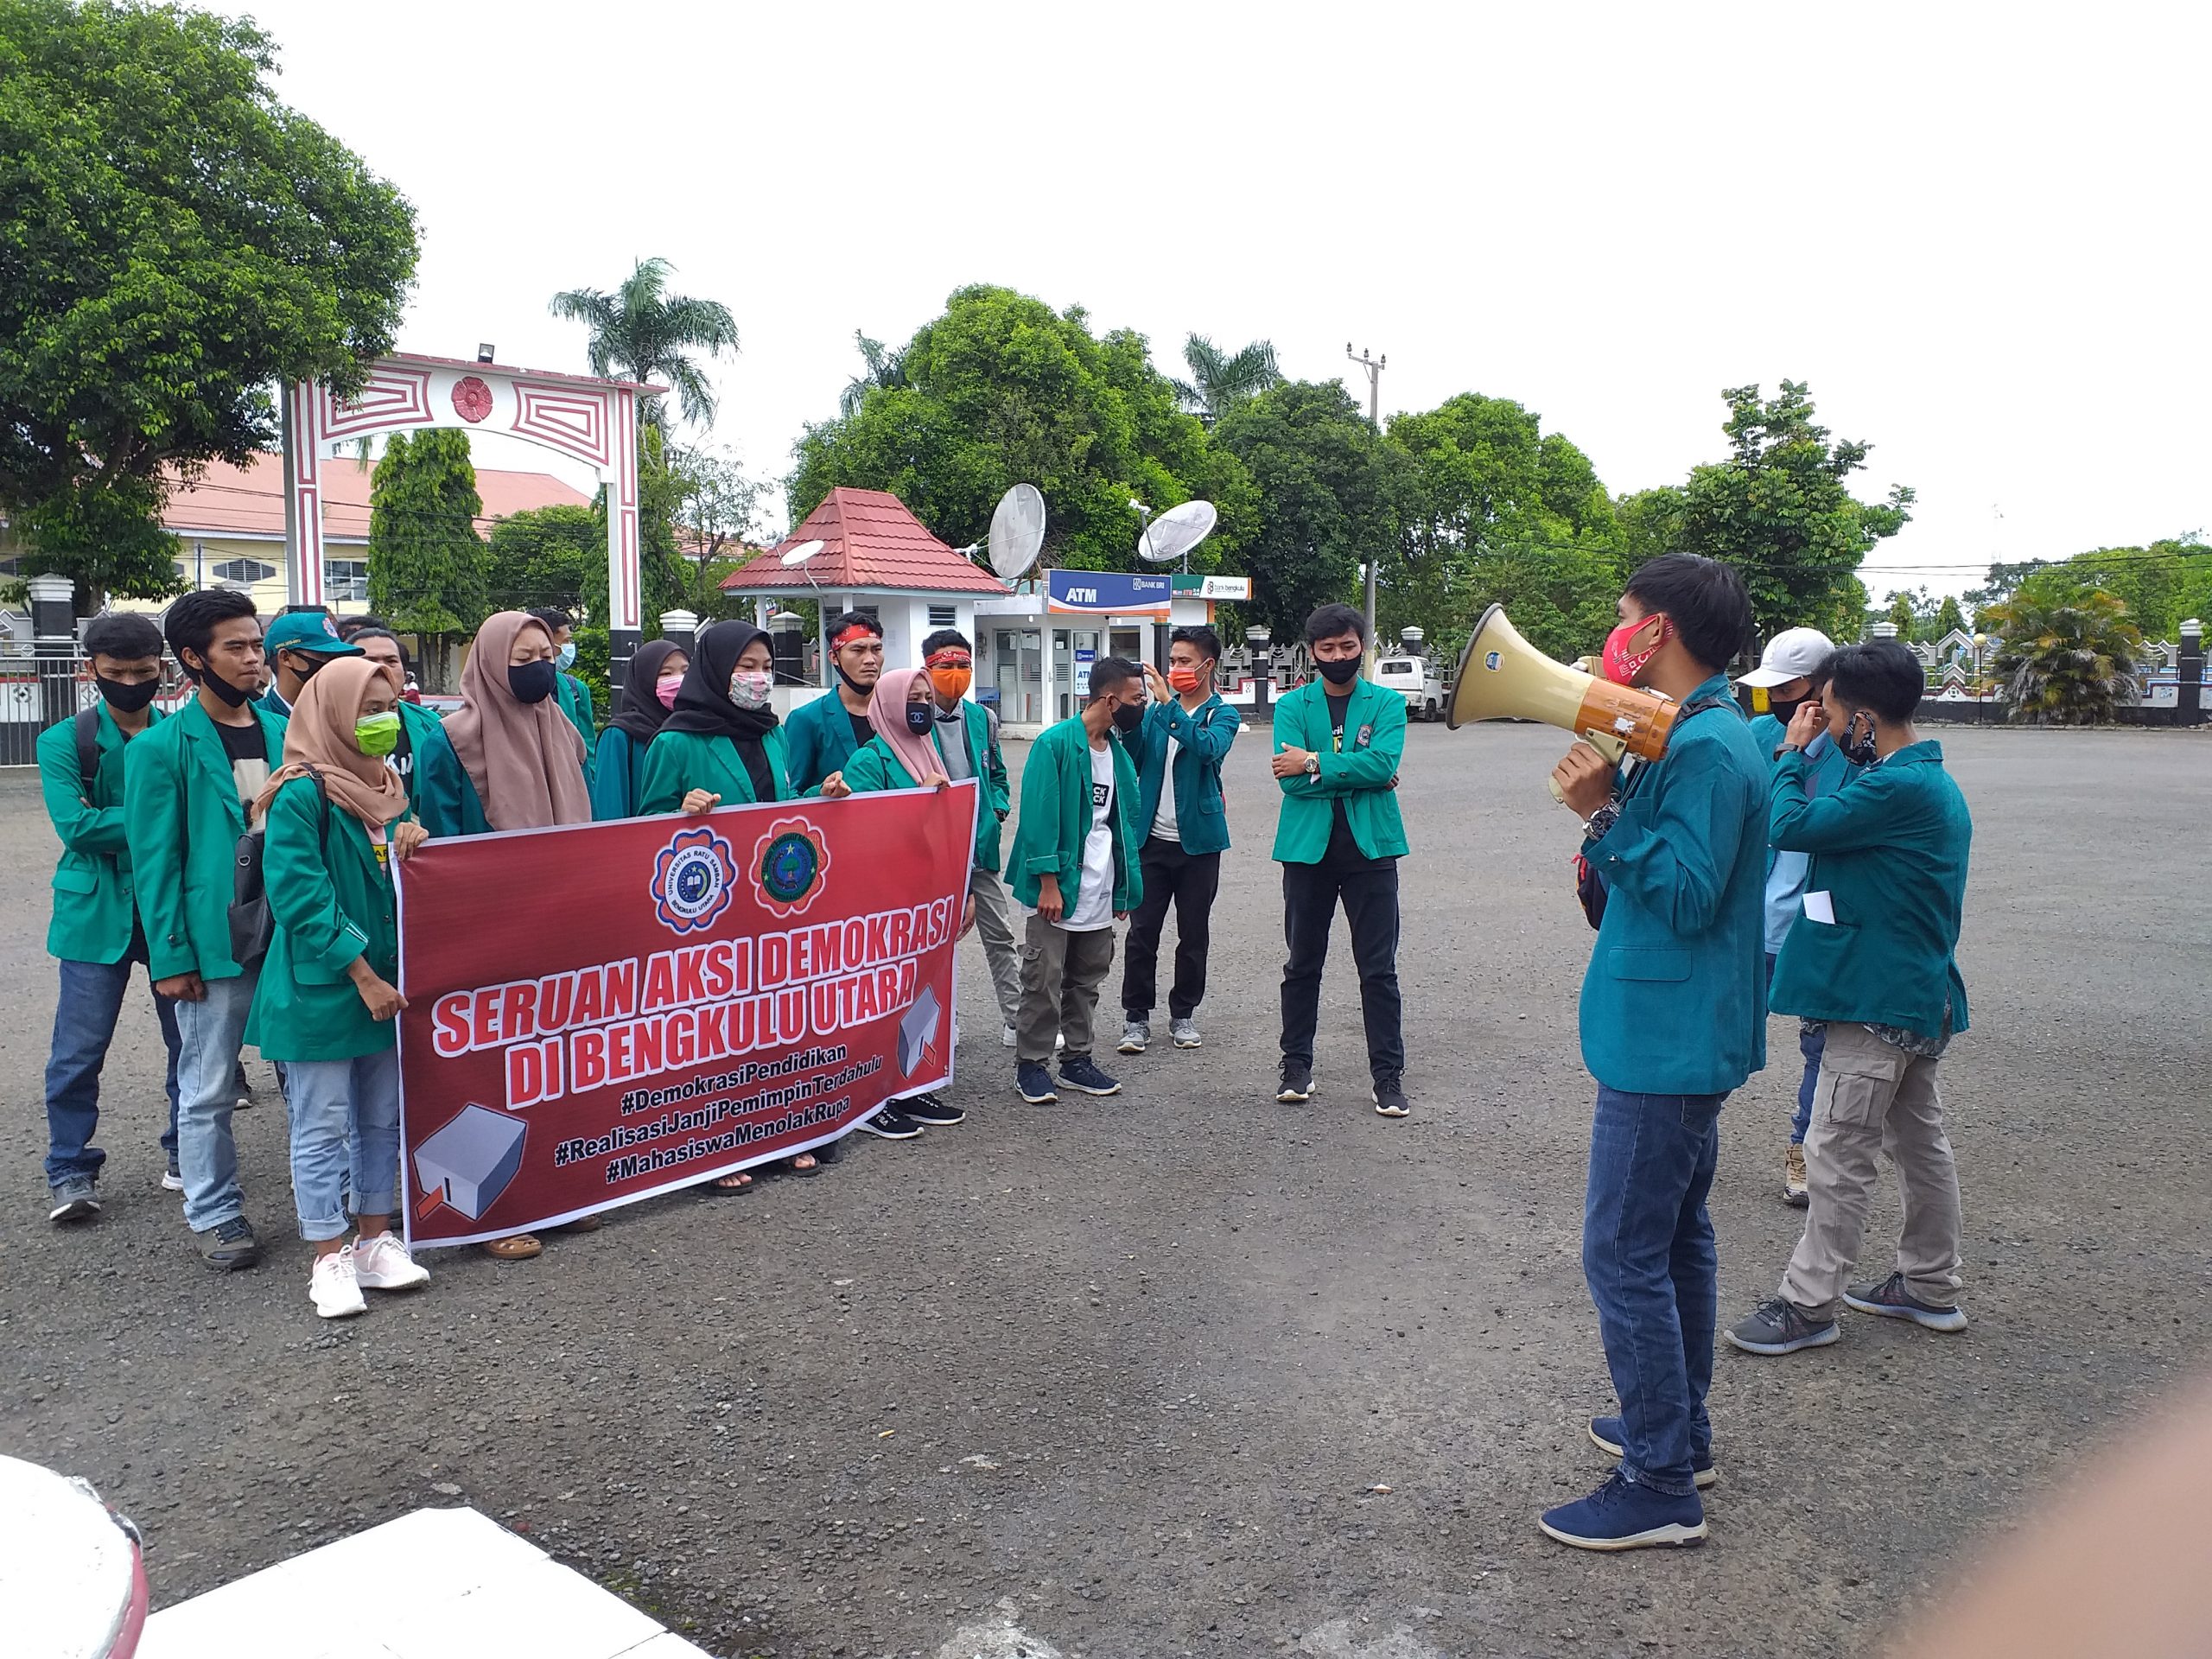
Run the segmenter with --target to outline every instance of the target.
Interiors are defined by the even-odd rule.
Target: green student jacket
[[[1001,868],[1001,825],[1011,807],[1009,776],[999,746],[992,740],[990,713],[980,704],[964,698],[960,705],[963,734],[974,774],[981,789],[974,859],[976,867],[995,873]],[[939,723],[935,729],[935,740],[943,753],[947,723]]]
[[[623,728],[611,724],[599,738],[597,753],[590,777],[590,791],[595,822],[619,820],[639,815],[646,745],[640,744]]]
[[[685,795],[694,788],[720,795],[724,806],[750,804],[757,800],[750,778],[730,741],[723,736],[664,730],[654,738],[647,749],[637,812],[641,816],[679,811]],[[785,733],[780,726],[768,731],[762,743],[776,784],[774,800],[793,799]]]
[[[98,706],[98,766],[91,780],[80,779],[74,721],[64,721],[42,732],[36,744],[36,757],[45,806],[63,848],[52,879],[54,899],[47,949],[57,959],[113,964],[129,954],[135,931],[132,870],[125,830],[124,793],[124,740],[105,702]],[[163,718],[156,708],[149,711],[156,725]]]
[[[1355,683],[1346,711],[1342,754],[1332,753],[1333,734],[1322,679],[1317,678],[1286,695],[1275,706],[1273,731],[1274,753],[1291,746],[1319,755],[1319,773],[1278,779],[1282,798],[1273,857],[1282,863],[1319,864],[1326,852],[1333,824],[1333,801],[1344,800],[1348,824],[1362,854],[1371,860],[1402,856],[1409,851],[1394,785],[1402,758],[1407,721],[1403,695],[1363,679]]]
[[[1024,772],[1021,810],[1007,868],[1014,899],[1027,907],[1036,906],[1042,874],[1055,874],[1067,913],[1077,911],[1080,893],[1084,849],[1092,822],[1090,739],[1079,715],[1050,727],[1033,741]],[[1142,899],[1139,857],[1143,838],[1137,823],[1138,781],[1134,762],[1116,736],[1107,739],[1116,777],[1116,809],[1108,821],[1113,841],[1116,880],[1111,908],[1116,914],[1135,910]]]
[[[280,788],[266,816],[263,880],[276,926],[257,986],[244,1037],[269,1059],[286,1062],[348,1059],[391,1049],[396,1042],[396,1020],[373,1020],[346,971],[364,953],[378,976],[396,984],[397,944],[393,885],[359,821],[334,804],[326,803],[314,779],[293,779]]]
[[[126,747],[124,797],[126,829],[137,903],[148,939],[149,976],[156,981],[196,971],[205,980],[234,977],[245,971],[231,956],[228,914],[235,893],[233,864],[237,839],[246,829],[245,815],[217,728],[194,696],[177,714],[159,722]],[[264,730],[271,772],[281,766],[286,723],[283,717],[257,707],[251,711]]]
[[[419,822],[430,835],[438,837],[485,834],[492,829],[473,782],[461,762],[442,723],[434,730],[416,734],[411,792]]]
[[[778,729],[787,734],[789,776],[795,794],[810,793],[829,775],[842,769],[859,746],[855,738],[851,717],[834,687],[823,695],[794,709]]]
[[[1802,754],[1783,754],[1772,780],[1770,830],[1776,847],[1811,854],[1807,893],[1827,892],[1835,920],[1827,925],[1802,913],[1792,925],[1778,958],[1770,1001],[1776,1011],[1818,1020],[1843,1020],[1891,1026],[1935,1039],[1942,1034],[1947,1004],[1953,1033],[1967,1029],[1967,997],[1955,963],[1972,834],[1971,817],[1961,793],[1943,767],[1940,744],[1929,740],[1902,747],[1825,797],[1807,799]]]
[[[426,706],[402,701],[397,706],[413,758],[407,782],[410,811],[421,822],[421,792],[423,778],[422,756],[425,745],[441,734],[442,721],[435,710]]]
[[[1607,886],[1606,905],[1582,988],[1579,1023],[1585,1065],[1600,1084],[1630,1093],[1712,1095],[1733,1090],[1765,1062],[1764,914],[1768,766],[1738,707],[1726,702],[1676,722],[1662,761],[1643,764],[1631,778],[1618,820],[1601,840],[1584,844],[1584,855]],[[1688,702],[1728,695],[1725,676],[1697,687]]]
[[[1230,847],[1219,771],[1239,731],[1242,721],[1236,709],[1216,695],[1191,713],[1176,699],[1151,703],[1135,743],[1141,787],[1139,823],[1147,838],[1152,833],[1162,793],[1172,785],[1179,844],[1186,854],[1198,855],[1223,852]],[[1166,756],[1171,738],[1178,744],[1171,781]]]
[[[583,739],[584,751],[583,766],[588,785],[594,776],[595,747],[598,739],[592,695],[588,683],[565,672],[556,672],[556,702],[563,711],[575,727]]]

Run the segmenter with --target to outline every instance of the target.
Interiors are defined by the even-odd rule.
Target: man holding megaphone
[[[1555,794],[1584,821],[1583,858],[1605,890],[1602,919],[1580,998],[1582,1058],[1598,1083],[1582,1256],[1621,1413],[1591,1422],[1591,1439],[1620,1459],[1617,1471],[1589,1497],[1548,1510],[1539,1523],[1549,1536],[1582,1548],[1612,1550],[1701,1541],[1707,1530],[1697,1489],[1713,1480],[1707,1408],[1717,1316],[1717,1253],[1706,1201],[1716,1167],[1718,1114],[1726,1096],[1765,1063],[1762,904],[1769,771],[1722,671],[1750,640],[1752,614],[1745,588],[1733,570],[1709,559],[1676,553],[1648,562],[1630,576],[1602,658],[1607,680],[1661,695],[1675,706],[1659,759],[1645,759],[1623,783],[1612,760],[1579,741],[1552,774]]]

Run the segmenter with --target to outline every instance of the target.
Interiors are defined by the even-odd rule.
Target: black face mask
[[[1141,728],[1146,711],[1143,704],[1116,703],[1113,711],[1114,725],[1123,734],[1134,734]]]
[[[1360,674],[1363,664],[1359,657],[1337,659],[1317,659],[1316,665],[1319,673],[1332,684],[1340,686],[1348,684]]]
[[[327,658],[317,653],[295,652],[290,654],[290,664],[293,673],[303,686],[327,664]]]
[[[1871,717],[1861,711],[1852,714],[1844,736],[1838,746],[1847,760],[1855,766],[1865,766],[1872,765],[1878,758],[1874,724]]]
[[[910,732],[918,734],[926,734],[931,732],[937,718],[929,705],[909,703],[906,709],[906,721]]]
[[[115,680],[95,674],[95,683],[100,695],[111,709],[120,713],[130,714],[139,712],[149,706],[160,690],[159,678],[144,682],[125,682]]]
[[[1768,711],[1779,721],[1786,727],[1805,699],[1781,699],[1770,696]]]
[[[232,709],[239,708],[258,694],[256,690],[236,687],[222,678],[211,669],[194,670],[186,669],[199,685],[213,692],[219,701]]]
[[[518,702],[526,704],[535,704],[552,696],[556,688],[557,671],[550,660],[537,660],[508,667],[508,678],[511,690]]]

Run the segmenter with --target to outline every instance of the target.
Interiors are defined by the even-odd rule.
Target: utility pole
[[[1379,438],[1379,377],[1387,365],[1387,353],[1380,358],[1372,357],[1364,347],[1356,355],[1349,341],[1346,347],[1347,358],[1363,368],[1370,382],[1370,420]],[[1369,639],[1368,661],[1370,670],[1380,651],[1376,636],[1377,601],[1377,562],[1371,551],[1366,562],[1364,592],[1364,613]]]

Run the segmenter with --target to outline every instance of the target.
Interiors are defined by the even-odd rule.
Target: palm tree
[[[859,411],[869,390],[878,387],[888,389],[908,385],[904,366],[904,353],[889,351],[884,345],[855,329],[855,338],[865,365],[865,373],[852,378],[839,397],[839,418],[849,420]]]
[[[1192,334],[1187,339],[1183,356],[1193,379],[1171,381],[1185,407],[1211,427],[1227,410],[1283,382],[1271,341],[1255,340],[1232,354],[1224,353],[1205,337]]]
[[[715,406],[712,390],[690,354],[702,351],[711,357],[740,349],[738,333],[729,309],[719,302],[666,292],[666,280],[673,269],[664,258],[639,259],[630,276],[613,293],[582,287],[556,294],[550,303],[552,315],[584,323],[590,331],[588,354],[593,374],[669,384],[679,398],[683,418],[700,426],[712,422]],[[641,411],[646,421],[659,427],[666,423],[660,398],[652,398]]]
[[[2002,636],[1993,667],[2005,683],[2012,718],[2040,723],[2084,724],[2113,720],[2117,708],[2137,701],[2136,663],[2142,648],[2141,636],[2122,601],[2100,588],[2069,588],[2029,581],[2007,601],[1989,607],[1976,620]]]

